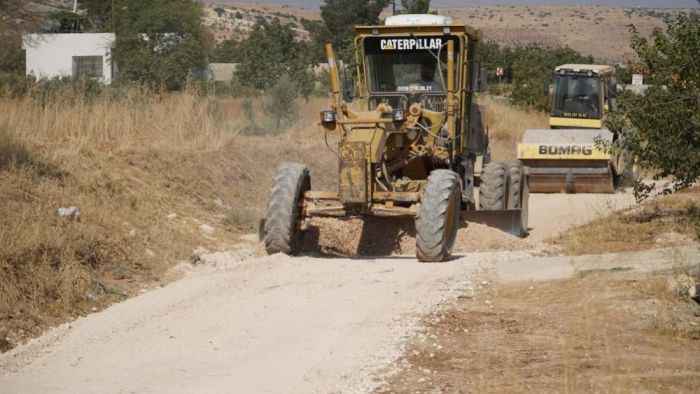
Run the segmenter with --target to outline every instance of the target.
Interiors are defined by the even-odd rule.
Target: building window
[[[85,77],[95,79],[103,79],[103,56],[73,56],[73,77],[77,78],[80,77]]]

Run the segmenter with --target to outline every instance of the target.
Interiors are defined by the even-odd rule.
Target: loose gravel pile
[[[341,256],[363,256],[408,255],[415,253],[415,231],[413,218],[381,218],[369,217],[363,220],[359,218],[347,219],[318,218],[314,219],[305,239],[304,253],[317,253]],[[541,250],[546,247],[538,242],[513,236],[497,229],[480,224],[463,222],[456,239],[454,253],[502,251]]]

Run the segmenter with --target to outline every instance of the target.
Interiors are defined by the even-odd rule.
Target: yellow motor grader
[[[304,164],[284,163],[278,169],[272,188],[262,232],[267,253],[299,254],[302,238],[313,217],[384,216],[415,216],[417,258],[423,262],[443,261],[450,257],[462,216],[469,221],[489,222],[521,237],[527,233],[528,177],[521,162],[501,163],[489,162],[488,140],[482,118],[482,110],[475,102],[475,94],[485,89],[485,71],[480,70],[477,48],[480,32],[468,26],[453,24],[451,18],[435,15],[403,15],[388,18],[383,26],[356,26],[356,65],[340,70],[331,45],[326,45],[332,92],[330,108],[320,114],[322,127],[338,136],[338,178],[337,191],[312,191],[309,172]]]

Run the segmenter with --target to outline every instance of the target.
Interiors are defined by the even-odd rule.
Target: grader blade
[[[489,226],[518,237],[523,237],[527,234],[528,230],[524,224],[526,217],[527,213],[520,209],[515,210],[501,210],[497,211],[479,210],[467,211],[462,213],[462,219],[471,222],[483,224]]]

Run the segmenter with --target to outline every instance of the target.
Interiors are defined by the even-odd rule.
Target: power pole
[[[392,15],[396,15],[396,0],[392,0]]]

